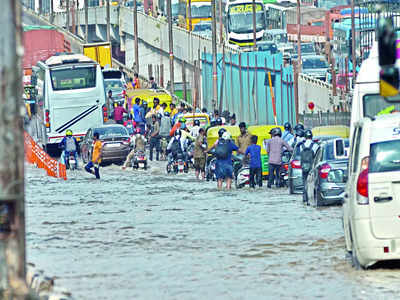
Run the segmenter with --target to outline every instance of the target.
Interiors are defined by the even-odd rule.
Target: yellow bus
[[[189,0],[185,0],[186,11],[185,21],[186,19],[186,29],[192,32],[194,25],[202,21],[211,21],[211,0]],[[189,18],[189,1],[190,1],[191,11],[191,16],[192,28],[190,28],[189,23],[190,25]]]

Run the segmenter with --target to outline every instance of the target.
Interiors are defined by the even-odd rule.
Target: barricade
[[[45,170],[48,176],[58,178],[62,178],[67,181],[66,166],[52,158],[37,144],[27,132],[24,132],[25,159],[31,164],[35,164],[37,167]]]

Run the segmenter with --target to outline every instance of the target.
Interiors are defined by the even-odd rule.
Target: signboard
[[[232,14],[253,13],[253,4],[237,4],[239,5],[234,5],[230,7],[229,12]],[[256,4],[256,12],[262,11],[262,7],[260,4]]]

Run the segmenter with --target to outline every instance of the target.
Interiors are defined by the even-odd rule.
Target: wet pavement
[[[302,205],[301,195],[289,195],[287,189],[269,189],[217,191],[215,182],[196,182],[193,173],[178,175],[166,175],[161,162],[147,171],[122,171],[117,165],[101,168],[102,179],[98,181],[83,171],[70,172],[68,181],[46,177],[42,171],[27,165],[26,175],[27,259],[57,278],[56,283],[72,292],[76,299],[314,299],[396,299],[400,293],[400,269],[354,270],[345,255],[340,206],[317,209]]]

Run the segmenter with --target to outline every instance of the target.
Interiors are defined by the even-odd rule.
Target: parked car
[[[327,72],[328,72],[329,67],[327,62],[324,56],[320,55],[312,55],[308,56],[302,57],[302,72],[307,75],[314,77],[321,80],[325,81]]]
[[[272,54],[275,54],[279,52],[279,51],[275,42],[269,41],[260,41],[262,42],[257,42],[258,51],[268,51]]]
[[[394,113],[368,118],[364,118],[354,124],[351,144],[349,170],[349,177],[345,192],[345,200],[343,206],[343,222],[345,237],[346,250],[351,253],[354,266],[367,268],[379,261],[390,260],[400,260],[400,253],[398,249],[400,238],[399,214],[400,210],[400,113]]]
[[[309,204],[313,206],[334,205],[343,203],[345,183],[347,179],[348,154],[349,140],[340,138],[322,142],[318,150],[314,159],[313,164],[306,181],[306,199],[308,199]]]
[[[130,136],[128,131],[123,125],[115,124],[111,124],[98,127],[89,128],[81,144],[81,153],[83,162],[86,163],[91,160],[92,151],[93,143],[93,136],[94,132],[99,132],[99,139],[101,140],[103,147],[102,161],[102,165],[110,163],[121,163],[125,160],[131,149],[130,144]]]
[[[311,55],[312,56],[316,56],[317,54],[316,48],[314,43],[301,43],[301,55],[302,57]],[[298,48],[296,43],[293,44],[294,48],[294,51],[292,55],[293,60],[294,59],[297,59],[298,55]]]

